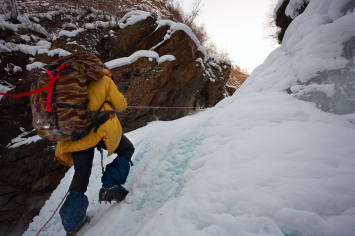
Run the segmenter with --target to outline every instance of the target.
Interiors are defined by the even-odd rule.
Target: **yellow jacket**
[[[122,127],[116,115],[114,117],[108,120],[98,128],[96,134],[93,130],[83,138],[77,141],[65,140],[67,141],[58,141],[55,153],[56,159],[61,163],[65,165],[72,166],[73,164],[72,152],[81,151],[96,146],[100,139],[104,141],[109,155],[111,155],[118,146],[122,135]],[[115,110],[120,111],[126,110],[127,102],[123,95],[118,91],[116,86],[110,77],[111,73],[105,69],[105,75],[101,80],[95,81],[88,81],[88,97],[90,101],[88,105],[88,110],[96,112],[105,101],[107,101],[111,104],[105,103],[101,111]]]

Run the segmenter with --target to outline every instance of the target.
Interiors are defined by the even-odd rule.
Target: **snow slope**
[[[351,59],[343,58],[344,42],[355,36],[355,32],[346,25],[354,18],[355,12],[350,10],[340,14],[342,8],[351,1],[347,0],[310,0],[309,8],[295,19],[285,37],[285,43],[268,57],[263,65],[259,66],[233,96],[222,101],[213,108],[197,112],[181,119],[169,122],[155,121],[142,128],[126,134],[136,146],[131,172],[125,186],[130,192],[125,201],[111,205],[100,205],[98,201],[101,173],[99,152],[95,154],[93,169],[87,193],[90,203],[88,214],[94,216],[91,223],[86,225],[78,234],[87,236],[184,235],[194,236],[221,235],[238,235],[242,236],[261,235],[272,235],[303,236],[308,235],[331,236],[353,236],[355,231],[355,113],[339,115],[323,111],[317,107],[318,103],[300,100],[298,94],[288,94],[285,90],[296,85],[298,81],[308,81],[317,73],[351,67]],[[34,235],[49,218],[67,191],[73,174],[72,167],[24,235]],[[40,235],[65,235],[58,212]],[[313,85],[312,89],[333,95],[337,93],[328,83]],[[320,17],[333,17],[332,23],[318,22]],[[323,35],[319,32],[332,32],[342,36],[333,38],[331,34]],[[324,44],[316,49],[308,46],[307,42],[316,46],[318,41]],[[114,156],[105,158],[105,165],[113,160]],[[350,73],[348,82],[354,80]]]
[[[101,174],[99,153],[96,153],[95,161],[87,195],[91,204],[87,212],[94,217],[92,222],[83,229],[80,235],[258,235],[283,235],[282,232],[289,234],[297,232],[301,235],[352,235],[355,229],[355,188],[353,182],[355,178],[354,140],[355,136],[355,115],[340,116],[320,111],[313,104],[298,100],[285,94],[276,92],[267,94],[255,93],[225,99],[215,108],[171,122],[156,121],[145,127],[128,134],[137,149],[133,159],[135,165],[131,171],[126,187],[131,192],[123,203],[111,205],[99,205],[97,201]],[[70,183],[73,173],[72,168],[24,235],[32,235],[33,229],[36,233],[49,217],[64,195]],[[42,235],[64,235],[58,212]],[[105,158],[106,165],[114,157]]]

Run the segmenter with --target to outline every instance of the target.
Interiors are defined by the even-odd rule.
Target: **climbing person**
[[[89,203],[86,193],[93,162],[95,148],[102,149],[106,149],[109,155],[114,153],[118,155],[111,163],[107,165],[102,177],[102,187],[99,193],[99,201],[114,201],[121,202],[129,192],[122,186],[126,181],[130,169],[131,159],[134,152],[134,146],[130,141],[122,132],[122,127],[114,111],[124,111],[127,106],[127,102],[123,95],[119,92],[115,83],[111,77],[111,72],[103,67],[103,65],[91,64],[84,59],[78,58],[81,54],[72,56],[73,60],[80,60],[85,62],[85,72],[102,78],[98,80],[87,80],[87,96],[88,98],[87,109],[92,116],[103,113],[110,115],[106,120],[102,120],[96,127],[90,130],[86,130],[86,133],[70,140],[58,141],[55,152],[56,159],[64,165],[74,166],[74,175],[69,189],[69,193],[59,212],[64,228],[69,236],[75,235],[82,227],[86,223],[90,221],[90,217],[86,213]],[[88,57],[93,56],[91,53]]]

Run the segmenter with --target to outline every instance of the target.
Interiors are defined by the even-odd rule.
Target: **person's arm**
[[[127,105],[127,102],[125,98],[118,90],[116,86],[112,80],[110,79],[109,78],[108,87],[107,97],[106,99],[112,106],[113,109],[120,112],[126,109]]]

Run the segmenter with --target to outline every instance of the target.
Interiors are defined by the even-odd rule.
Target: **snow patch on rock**
[[[175,60],[175,57],[171,55],[165,55],[161,57],[159,57],[158,53],[157,53],[153,51],[143,50],[133,53],[131,56],[117,59],[107,62],[105,64],[109,69],[113,69],[114,68],[131,64],[137,61],[140,57],[152,58],[156,60],[157,60],[158,64],[160,64],[166,61],[171,61]]]

